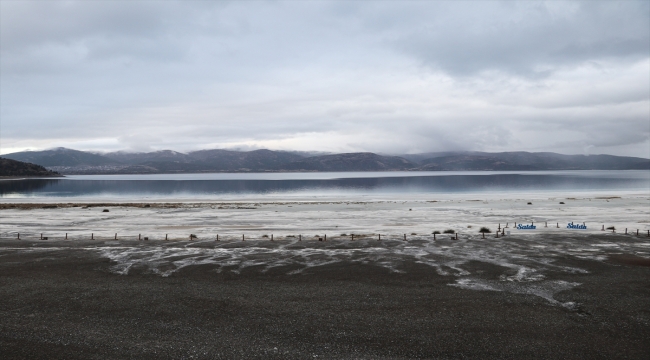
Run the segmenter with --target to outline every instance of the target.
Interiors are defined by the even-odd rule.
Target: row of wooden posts
[[[501,233],[501,236],[505,236],[505,229],[508,228],[508,224],[504,227],[502,229],[499,223],[498,229],[496,233],[496,238],[499,238],[499,233]],[[138,234],[138,240],[149,240],[148,236],[143,238],[141,234]],[[189,240],[198,239],[199,238],[195,235],[190,233]],[[323,238],[319,237],[319,241],[327,241],[327,235],[325,234]],[[48,237],[44,237],[42,233],[40,235],[40,240],[48,240]],[[458,234],[456,231],[453,238],[458,241]],[[407,241],[407,234],[403,234],[404,241]],[[119,234],[115,233],[114,240],[118,240],[118,235]],[[274,237],[272,233],[269,241],[274,241]],[[639,229],[636,229],[636,236],[639,236]],[[65,233],[65,240],[68,240],[68,233]],[[94,233],[91,233],[91,240],[94,240]],[[302,241],[302,235],[298,235],[299,241]],[[242,234],[242,241],[245,241],[245,236],[246,235]],[[215,241],[220,241],[218,233]],[[354,234],[350,235],[352,242],[354,239]],[[17,239],[20,240],[20,233],[17,233]],[[381,234],[378,234],[378,240],[381,241]],[[628,230],[629,229],[625,228],[625,234],[628,235]],[[433,240],[436,240],[436,235],[434,232],[433,236]],[[168,234],[165,234],[165,240],[168,240]],[[650,237],[650,230],[648,230],[647,237]],[[485,232],[482,232],[482,237],[485,238]],[[605,229],[603,224],[602,231],[606,230]],[[612,228],[612,232],[616,232],[614,228]],[[559,222],[557,226],[559,229]]]
[[[545,222],[545,226],[547,229],[548,225],[548,222]],[[559,228],[559,223],[560,222],[556,223],[556,227]],[[508,228],[509,223],[508,222],[504,228]],[[518,226],[517,225],[516,221],[515,223],[514,221],[514,227]],[[531,221],[531,225],[534,225],[534,221]],[[499,230],[501,230],[500,223],[499,225]],[[583,221],[583,225],[585,224]]]
[[[149,240],[149,237],[142,237],[142,234],[138,234],[138,240]],[[48,240],[50,237],[44,237],[42,232],[40,235],[40,240]],[[199,238],[195,235],[190,233],[189,239],[191,240]],[[327,236],[325,233],[324,237],[319,237],[319,241],[327,241]],[[407,234],[403,234],[404,241],[407,241]],[[115,233],[114,240],[118,240],[118,235],[119,234]],[[458,240],[458,233],[454,233],[455,238],[453,239]],[[274,241],[274,237],[272,233],[269,241]],[[68,240],[68,233],[65,233],[65,240]],[[94,240],[94,233],[91,233],[91,240]],[[245,234],[242,234],[242,241],[245,241]],[[302,235],[298,235],[299,241],[302,241]],[[218,233],[215,241],[220,241]],[[17,233],[17,239],[20,240],[20,233]],[[354,234],[351,234],[351,240],[354,241]],[[381,234],[378,234],[378,240],[381,241]],[[168,234],[165,234],[165,240],[168,240]],[[434,240],[436,240],[436,234],[433,234]],[[265,235],[264,237],[269,237]]]

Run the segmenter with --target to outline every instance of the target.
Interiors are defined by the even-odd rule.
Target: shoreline
[[[53,178],[58,179],[67,177],[63,174],[59,175],[55,175],[39,176],[0,176],[0,181],[5,180],[20,180],[39,179],[48,179]]]
[[[202,172],[144,172],[140,173],[118,172],[62,172],[61,176],[71,175],[78,176],[91,176],[114,175],[118,176],[125,175],[190,175],[213,174],[269,174],[286,173],[290,174],[303,173],[307,174],[320,173],[394,173],[398,172],[417,173],[424,173],[428,172],[441,173],[467,172],[486,173],[519,173],[523,172],[530,173],[550,172],[559,171],[610,171],[614,172],[637,171],[648,171],[650,169],[642,168],[606,169],[601,169],[593,168],[587,169],[573,168],[541,169],[533,170],[525,168],[519,169],[510,169],[506,170],[492,169],[455,170],[427,170],[405,169],[383,170],[288,170],[266,171],[262,170],[240,171],[233,170],[223,171],[216,171],[214,170]]]
[[[338,235],[342,233],[377,234],[424,234],[451,229],[462,235],[479,235],[478,230],[485,225],[493,231],[506,227],[514,233],[588,233],[597,234],[614,225],[616,232],[635,231],[646,233],[650,228],[650,219],[647,212],[650,196],[637,192],[606,192],[585,194],[566,193],[552,194],[468,194],[440,196],[430,195],[423,199],[418,196],[411,197],[399,195],[377,199],[360,196],[309,199],[295,198],[206,199],[202,200],[170,199],[116,199],[109,201],[64,199],[4,199],[0,203],[0,211],[4,220],[0,227],[0,234],[21,232],[28,233],[61,233],[82,234],[95,232],[147,234],[153,236],[170,232],[163,228],[176,225],[192,228],[198,236],[208,236],[244,231],[251,235],[275,234],[279,236],[305,231]],[[537,228],[533,230],[514,229],[515,224],[534,224]],[[568,223],[586,224],[587,229],[565,229]]]

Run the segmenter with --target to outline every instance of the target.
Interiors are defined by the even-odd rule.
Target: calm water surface
[[[313,196],[325,195],[329,196],[398,194],[407,193],[412,195],[423,194],[501,192],[593,191],[608,190],[650,191],[650,171],[549,171],[527,172],[348,172],[326,173],[230,173],[131,175],[79,175],[63,178],[8,180],[0,181],[0,198],[8,199],[25,198],[60,198],[64,197],[101,198],[124,198],[151,197],[172,199],[177,198],[206,198],[218,196],[275,196],[290,195]]]

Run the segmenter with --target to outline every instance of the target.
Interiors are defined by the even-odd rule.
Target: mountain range
[[[548,152],[531,153],[527,152],[504,152],[498,153],[476,152],[449,152],[414,154],[406,154],[398,156],[382,155],[368,152],[333,154],[313,154],[301,152],[275,151],[270,150],[238,151],[221,149],[203,150],[185,153],[168,150],[135,153],[126,152],[93,153],[63,148],[57,148],[48,150],[19,152],[3,155],[4,158],[40,165],[50,170],[66,174],[110,174],[167,173],[228,172],[331,171],[453,171],[472,170],[477,171],[508,170],[650,170],[650,159],[607,155],[566,155]]]

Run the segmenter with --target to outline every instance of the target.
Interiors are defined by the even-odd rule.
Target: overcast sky
[[[646,1],[502,1],[332,2],[300,1],[236,2],[142,1],[1,1],[0,6],[0,153],[60,146],[92,151],[171,149],[181,151],[211,148],[309,150],[339,152],[368,151],[394,154],[454,150],[499,151],[550,151],[571,154],[608,154],[650,157],[650,2]]]

